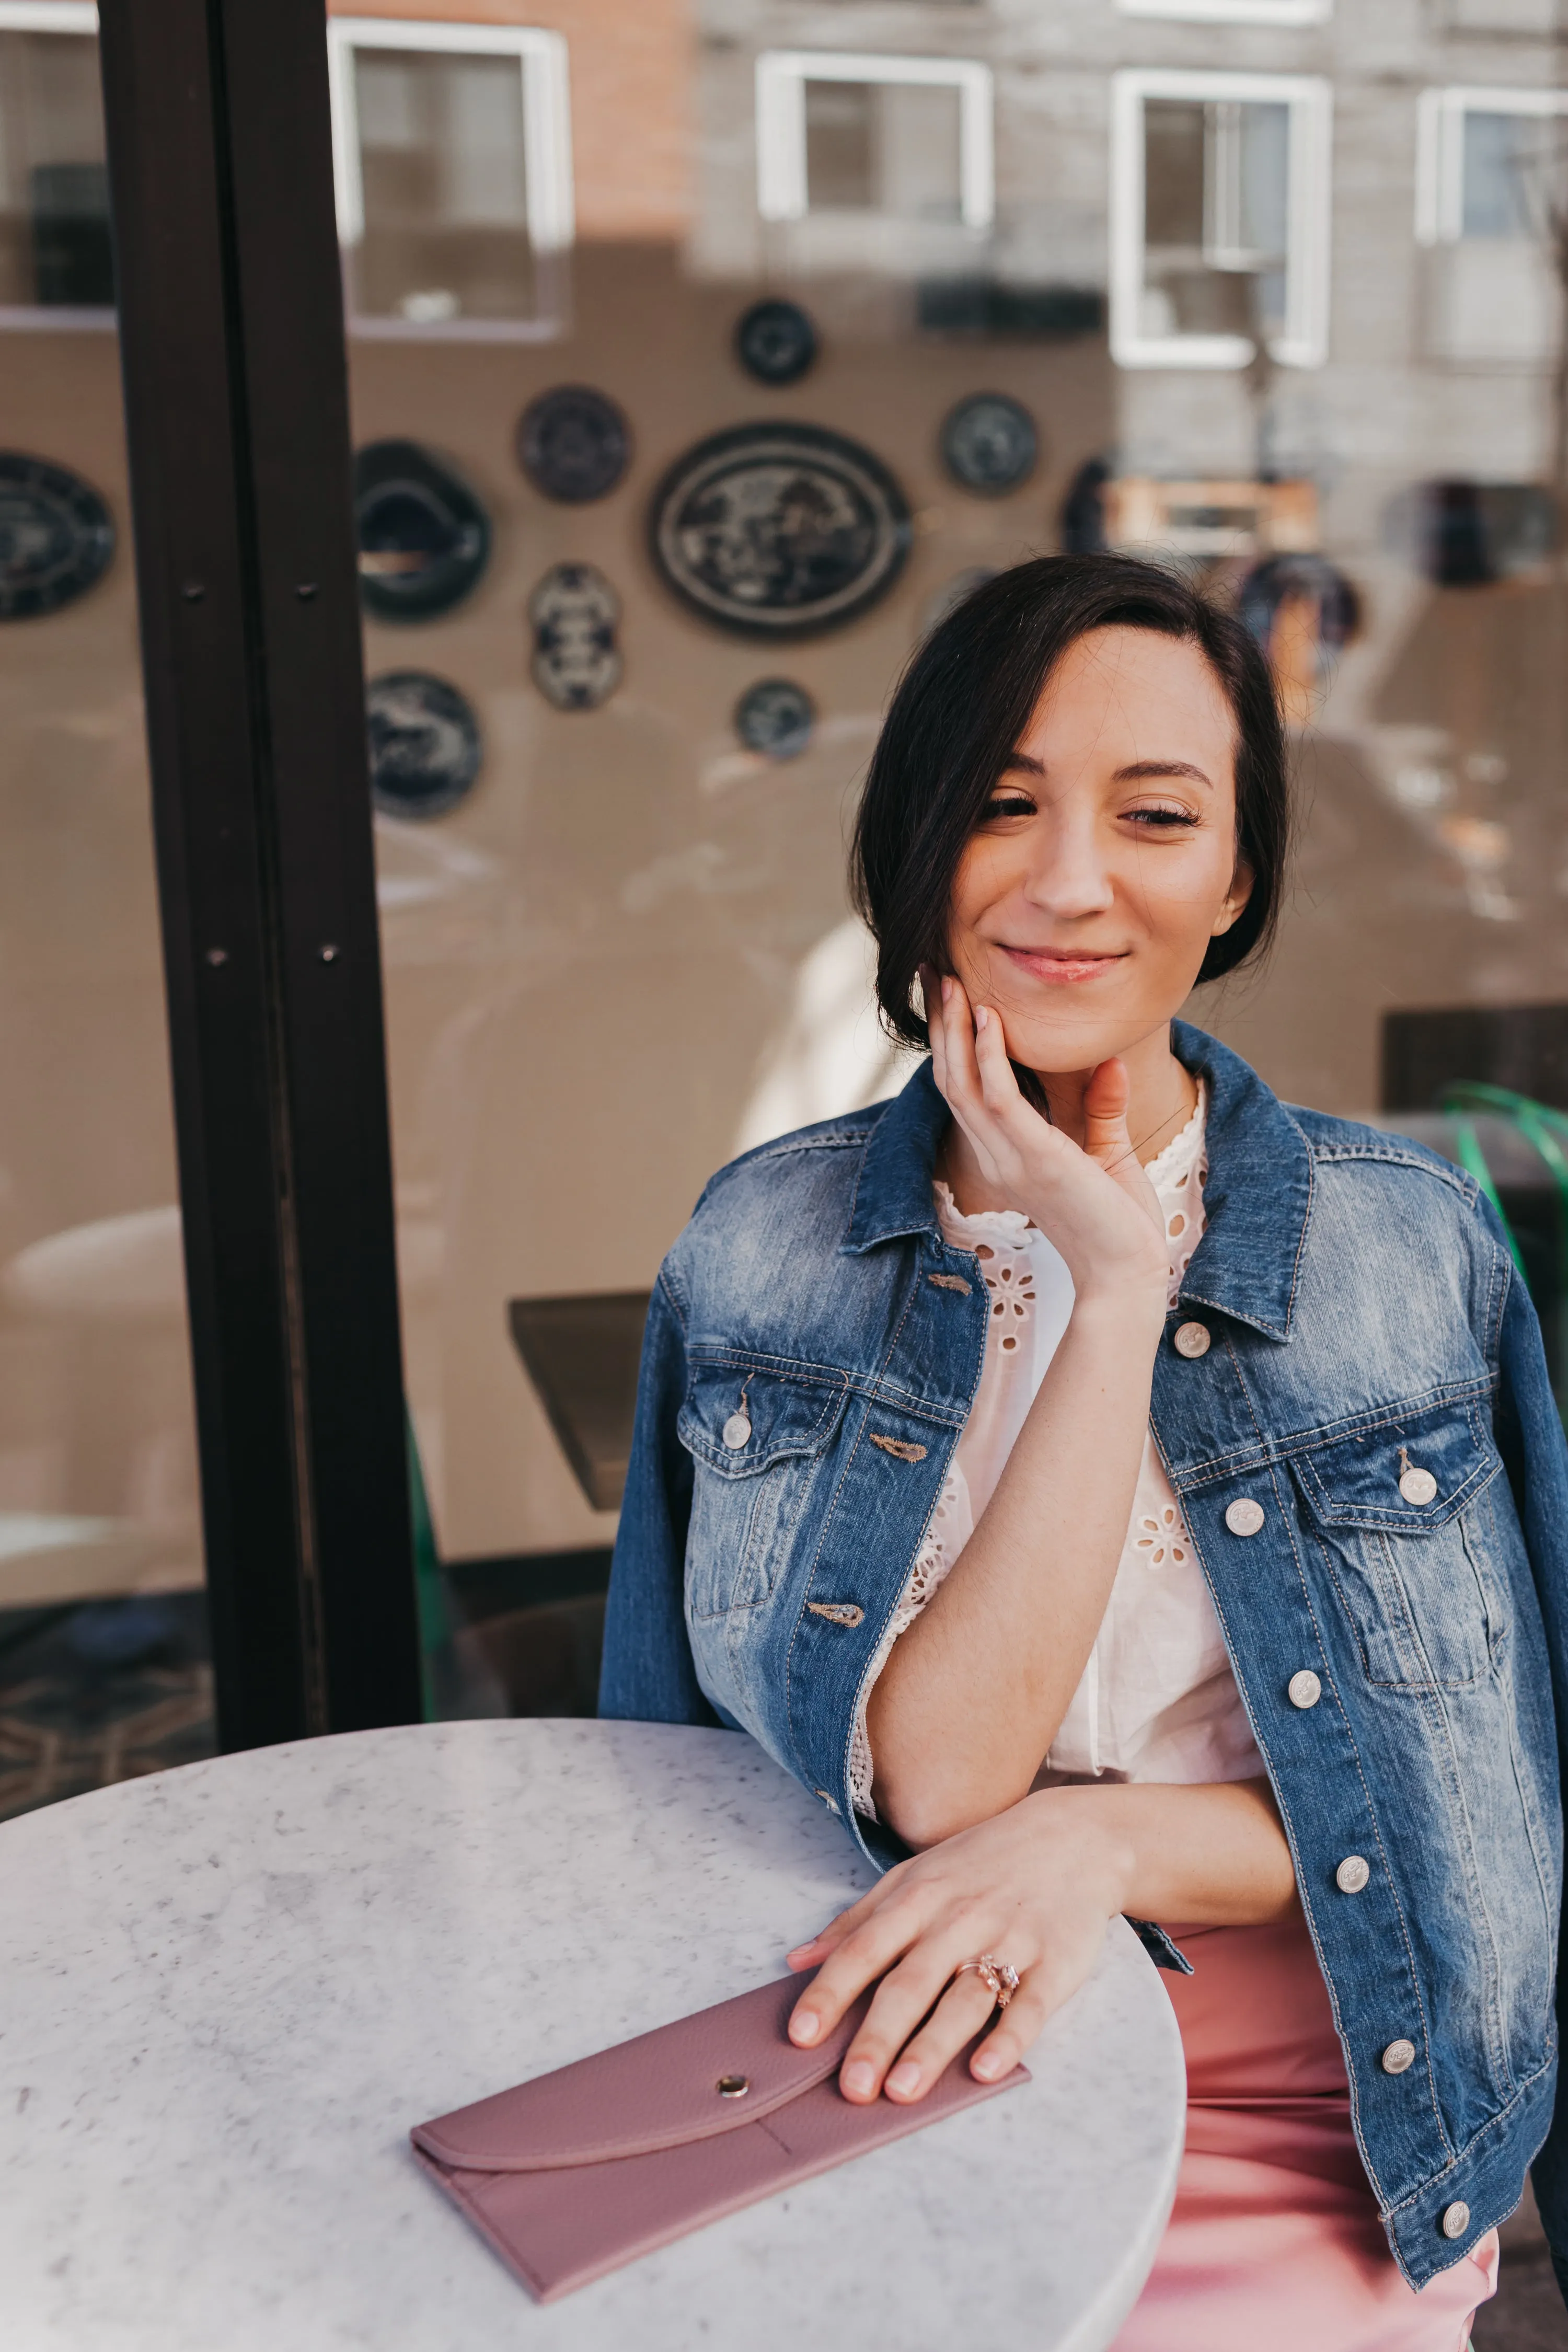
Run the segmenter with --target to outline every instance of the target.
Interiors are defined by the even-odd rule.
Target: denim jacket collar
[[[1289,1339],[1297,1275],[1312,1205],[1312,1162],[1305,1134],[1275,1096],[1241,1059],[1200,1030],[1173,1022],[1172,1049],[1186,1068],[1207,1084],[1205,1231],[1183,1279],[1182,1300],[1211,1307],[1275,1339]],[[936,1151],[948,1114],[926,1060],[879,1118],[867,1146],[843,1252],[856,1255],[897,1237],[940,1233],[932,1189]]]

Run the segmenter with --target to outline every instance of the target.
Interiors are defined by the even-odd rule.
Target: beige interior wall
[[[0,635],[0,1607],[103,1587],[199,1581],[201,1572],[189,1369],[177,1247],[169,1250],[168,1214],[177,1198],[116,340],[110,332],[14,333],[2,340],[4,443],[73,468],[105,496],[120,536],[110,571],[88,595],[55,614],[7,624]]]

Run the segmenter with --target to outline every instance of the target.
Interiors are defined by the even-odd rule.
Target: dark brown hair
[[[1007,570],[970,594],[937,626],[913,656],[898,688],[873,755],[857,819],[850,866],[853,898],[879,943],[878,995],[888,1027],[907,1042],[924,1046],[928,1034],[910,1000],[921,965],[945,966],[948,913],[960,859],[1054,668],[1072,644],[1089,632],[1113,626],[1142,628],[1198,646],[1213,668],[1235,715],[1237,853],[1254,877],[1248,903],[1230,929],[1211,940],[1197,978],[1217,979],[1267,945],[1277,924],[1288,845],[1289,798],[1283,730],[1273,680],[1264,656],[1243,624],[1172,572],[1132,558],[1106,553],[1042,558]]]

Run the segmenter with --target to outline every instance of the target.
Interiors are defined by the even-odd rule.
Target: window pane
[[[359,313],[431,324],[455,319],[528,319],[536,308],[535,266],[528,231],[522,71],[518,58],[363,50],[353,52],[365,222],[363,239],[352,259],[354,305]]]
[[[1149,100],[1144,113],[1146,279],[1142,328],[1145,335],[1250,334],[1259,320],[1272,332],[1283,324],[1288,226],[1289,110],[1284,104],[1194,100]]]
[[[112,305],[113,293],[104,141],[96,40],[84,36],[0,31],[0,308],[96,308]]]
[[[213,1738],[194,1417],[117,341],[114,334],[44,331],[0,327],[0,1816],[211,1751]],[[0,193],[4,199],[4,302],[19,307],[99,304],[110,299],[96,41],[89,37],[0,36]]]
[[[908,220],[956,223],[960,215],[960,99],[954,88],[915,84],[808,80],[805,85],[807,201],[812,211],[849,210],[869,211]]]
[[[1564,127],[1557,121],[1512,113],[1468,111],[1464,118],[1463,234],[1468,237],[1521,238],[1539,236],[1544,228],[1552,190],[1552,165],[1560,158]]]
[[[808,202],[813,209],[872,209],[879,204],[875,90],[864,82],[807,81],[805,91]]]

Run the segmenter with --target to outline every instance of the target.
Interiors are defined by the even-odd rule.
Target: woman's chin
[[[1020,1020],[1004,1011],[1003,1023],[1010,1059],[1045,1077],[1086,1075],[1106,1060],[1124,1054],[1148,1032],[1149,1024],[1132,1024],[1090,1016],[1086,1010],[1075,1019],[1068,1015],[1056,1021],[1036,1018]]]

